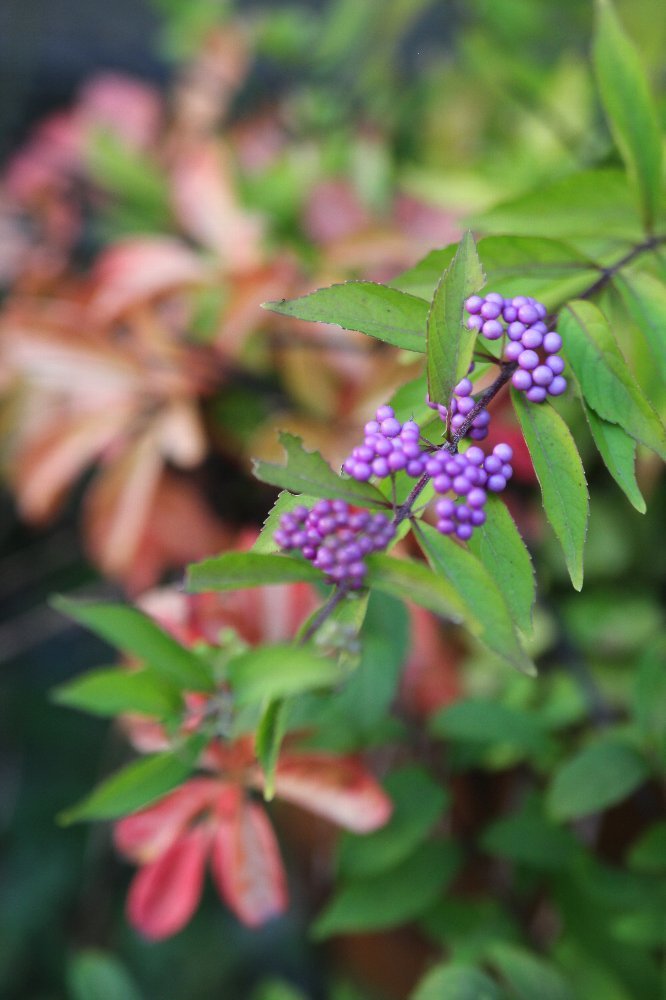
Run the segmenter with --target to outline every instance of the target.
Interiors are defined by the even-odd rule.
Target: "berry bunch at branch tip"
[[[380,479],[402,470],[414,478],[419,478],[424,472],[427,455],[421,448],[419,443],[420,433],[419,425],[412,419],[402,423],[396,419],[394,411],[389,405],[383,405],[378,408],[374,419],[365,424],[363,445],[354,448],[351,454],[343,464],[343,470],[353,478],[360,482],[369,480],[372,475]]]
[[[437,411],[443,422],[447,423],[450,413],[450,423],[451,429],[455,434],[461,429],[475,405],[475,401],[473,397],[473,382],[466,376],[456,385],[448,409],[444,404],[432,402],[427,394],[426,402],[429,407]],[[490,421],[490,415],[487,410],[481,410],[474,418],[471,426],[464,437],[479,441],[486,438]],[[469,375],[474,369],[474,362],[467,371]]]
[[[285,551],[300,551],[307,560],[323,571],[328,581],[351,590],[361,589],[368,569],[363,559],[368,554],[385,550],[395,535],[395,526],[384,514],[352,509],[344,500],[319,500],[310,511],[304,506],[299,506],[281,516],[279,529],[274,534],[275,541]]]
[[[505,298],[498,293],[491,292],[484,297],[474,295],[466,300],[465,309],[468,314],[467,327],[471,330],[476,330],[488,340],[497,340],[506,334],[507,342],[503,352],[503,360],[516,362],[518,366],[511,379],[514,388],[525,393],[527,399],[535,403],[543,403],[548,396],[559,396],[567,389],[567,382],[563,375],[565,364],[559,353],[563,342],[556,330],[549,330],[546,320],[548,314],[545,305],[530,297],[524,296]]]
[[[467,541],[472,535],[474,528],[486,522],[485,505],[487,501],[488,491],[498,493],[504,490],[513,473],[511,462],[513,451],[507,443],[499,443],[493,450],[492,454],[487,455],[477,446],[470,447],[464,453],[453,455],[445,449],[435,452],[427,462],[426,472],[431,476],[435,492],[441,495],[453,492],[456,498],[444,497],[436,502],[435,509],[437,516],[437,530],[446,535],[455,534],[460,540]]]

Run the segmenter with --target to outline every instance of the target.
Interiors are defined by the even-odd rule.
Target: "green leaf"
[[[584,404],[584,411],[593,439],[607,469],[625,494],[634,508],[641,513],[646,513],[646,504],[637,483],[635,472],[636,441],[619,426],[602,419],[594,411]]]
[[[500,1000],[500,993],[495,983],[484,973],[472,966],[452,964],[442,964],[432,969],[410,995],[409,1000]]]
[[[516,1000],[568,1000],[574,1000],[574,993],[559,972],[551,964],[521,948],[512,944],[498,942],[489,949],[489,959],[498,970],[510,989],[512,998]]]
[[[384,508],[391,506],[384,496],[374,487],[367,483],[360,483],[351,478],[338,476],[326,462],[319,452],[306,452],[299,437],[283,432],[278,436],[287,456],[286,465],[282,466],[260,460],[254,460],[254,474],[261,481],[293,492],[315,497],[333,499],[341,499],[353,504],[373,508]]]
[[[643,758],[629,746],[607,740],[586,747],[558,768],[552,779],[547,798],[549,809],[553,817],[559,821],[573,819],[600,811],[623,800],[645,781],[648,776],[648,770]]]
[[[340,874],[344,877],[368,877],[391,868],[400,863],[411,854],[426,837],[446,806],[448,798],[447,792],[434,782],[423,768],[413,765],[394,772],[385,780],[384,787],[393,803],[393,811],[388,824],[373,833],[364,835],[344,834],[340,841],[338,858]]]
[[[520,294],[533,296],[547,304],[552,309],[566,299],[579,294],[598,277],[599,271],[591,260],[574,248],[560,241],[530,236],[490,236],[478,241],[478,251],[486,278],[486,287],[508,297]],[[445,268],[450,264],[454,248],[448,247],[442,250],[434,250],[415,266],[392,281],[395,286],[425,298],[431,298]]]
[[[465,617],[465,608],[459,596],[454,588],[424,564],[410,560],[394,558],[383,554],[376,554],[365,558],[368,569],[366,580],[367,584],[382,592],[406,601],[411,601],[450,620],[458,622]]]
[[[118,649],[136,656],[150,665],[155,673],[182,690],[199,691],[211,691],[214,684],[212,675],[200,658],[193,652],[183,647],[146,615],[136,609],[127,606],[75,600],[57,595],[50,601],[55,608],[91,630]]]
[[[428,312],[428,302],[390,287],[368,281],[349,281],[315,291],[298,299],[264,303],[264,308],[283,315],[307,321],[334,324],[348,330],[358,331],[400,348],[421,353],[425,352],[425,335]]]
[[[193,770],[203,745],[203,737],[197,734],[176,751],[167,751],[136,760],[104,781],[77,805],[61,813],[57,819],[64,825],[83,820],[113,819],[137,811],[159,799],[183,783]]]
[[[468,330],[465,322],[464,301],[483,286],[485,279],[472,234],[468,232],[460,242],[457,252],[450,265],[443,275],[434,294],[427,321],[427,369],[428,391],[431,400],[448,404],[455,386],[468,372],[476,339],[476,331]]]
[[[532,404],[525,399],[523,394],[512,390],[512,399],[532,460],[541,489],[545,513],[562,546],[574,589],[581,590],[583,581],[583,551],[588,521],[589,501],[585,474],[575,443],[567,426],[550,404]]]
[[[666,769],[666,672],[663,667],[666,662],[666,639],[660,630],[659,636],[642,653],[635,672],[632,702],[632,712],[641,737],[650,751],[656,755],[662,766]]]
[[[282,515],[292,511],[299,506],[311,507],[316,502],[316,498],[303,495],[294,495],[287,491],[283,491],[278,496],[263,524],[261,531],[251,548],[251,553],[262,554],[274,554],[280,550],[274,539],[274,533],[279,527],[279,522]]]
[[[490,825],[485,831],[481,839],[481,846],[484,851],[512,862],[547,871],[556,871],[566,868],[571,862],[577,848],[576,840],[569,831],[553,824],[536,812],[532,810],[501,818]]]
[[[621,353],[603,313],[592,303],[578,300],[566,306],[561,314],[559,327],[564,343],[564,351],[586,402],[603,419],[621,426],[628,434],[666,458],[666,430],[634,380]]]
[[[637,190],[645,227],[649,232],[660,205],[662,140],[657,111],[651,97],[641,57],[623,30],[609,0],[596,0],[596,26],[593,48],[593,59],[600,95],[612,134]]]
[[[264,711],[258,725],[255,736],[255,747],[257,758],[264,773],[264,800],[271,801],[274,795],[274,786],[275,770],[283,737],[286,729],[285,706],[283,700],[277,699],[269,702]]]
[[[102,716],[113,716],[126,712],[133,712],[145,715],[163,717],[177,710],[181,703],[178,690],[156,676],[154,671],[146,669],[134,671],[116,667],[91,671],[55,688],[50,694],[55,703]]]
[[[117,958],[100,950],[91,948],[77,953],[70,962],[67,975],[68,987],[68,997],[72,1000],[141,1000],[141,995],[135,983],[125,968]]]
[[[636,213],[634,201],[624,172],[613,169],[603,169],[576,172],[549,185],[543,185],[534,191],[503,203],[473,220],[472,225],[482,232],[544,237],[567,239],[589,236],[598,239],[600,232],[607,238],[640,241],[643,235]]]
[[[525,634],[532,631],[532,610],[536,597],[534,570],[530,555],[506,506],[497,496],[490,495],[484,509],[486,513],[486,522],[475,530],[468,544],[469,548],[483,564],[502,592],[517,625]]]
[[[465,698],[439,712],[430,719],[430,729],[434,735],[455,741],[488,744],[504,744],[514,746],[530,754],[540,754],[550,747],[550,738],[537,719],[531,714],[488,699],[476,698]]]
[[[322,939],[334,934],[391,928],[412,921],[429,908],[452,879],[458,866],[458,851],[452,843],[430,842],[423,844],[408,858],[396,867],[373,876],[358,879],[342,885],[315,922],[312,929],[315,939]]]
[[[644,335],[649,345],[651,356],[659,371],[662,384],[666,384],[666,338],[663,333],[666,328],[666,285],[651,274],[643,271],[624,271],[615,275],[613,282],[620,294],[629,312]]]
[[[636,871],[651,874],[666,874],[666,821],[653,824],[632,846],[628,858],[629,867]]]
[[[317,655],[311,649],[287,644],[278,644],[259,647],[242,654],[228,663],[228,676],[237,704],[242,705],[257,701],[278,699],[305,691],[330,686],[342,681],[341,671],[335,662]]]
[[[454,587],[465,607],[467,622],[474,633],[495,654],[515,668],[532,676],[536,674],[536,668],[522,647],[516,633],[509,609],[502,592],[492,576],[474,554],[451,539],[443,536],[432,526],[422,522],[418,530],[419,541],[433,569]]]
[[[209,591],[223,591],[298,582],[321,582],[324,575],[309,562],[283,554],[264,554],[252,552],[232,552],[208,559],[188,567],[186,575],[186,590],[191,593],[197,593]]]

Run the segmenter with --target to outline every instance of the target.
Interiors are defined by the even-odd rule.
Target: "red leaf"
[[[212,869],[214,878],[223,898],[241,922],[251,927],[259,926],[284,911],[288,903],[285,875],[275,835],[266,814],[260,806],[245,800],[240,793],[234,814],[220,824],[215,834],[212,849]]]
[[[210,846],[212,831],[211,825],[198,825],[178,838],[156,861],[142,868],[135,877],[130,887],[127,903],[128,920],[145,936],[154,940],[166,938],[180,930],[189,921],[195,910],[201,895],[205,863]]]
[[[298,805],[354,832],[361,833],[372,831],[384,825],[389,818],[392,810],[391,801],[376,781],[365,769],[360,761],[353,757],[339,757],[323,754],[299,754],[282,758],[278,764],[275,777],[275,793],[277,797]]]
[[[114,825],[114,842],[117,849],[127,857],[139,863],[150,863],[157,859],[179,839],[189,822],[206,808],[213,808],[223,787],[218,780],[205,778],[193,778],[152,806],[122,819]]]

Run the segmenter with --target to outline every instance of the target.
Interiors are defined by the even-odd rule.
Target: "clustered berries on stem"
[[[546,322],[547,310],[543,304],[530,297],[520,296],[505,299],[498,293],[491,292],[484,297],[473,295],[465,301],[465,309],[469,316],[467,323],[468,329],[477,331],[488,340],[497,340],[506,334],[507,342],[503,351],[504,361],[516,362],[518,366],[511,379],[515,390],[523,391],[530,402],[543,403],[547,396],[559,396],[567,389],[567,383],[562,374],[565,364],[559,353],[563,341],[557,331],[549,330]]]
[[[439,499],[435,502],[436,530],[464,542],[486,521],[485,507],[489,492],[501,493],[512,475],[512,448],[506,443],[497,444],[490,455],[474,444],[459,454],[458,442],[466,436],[480,442],[487,436],[490,418],[486,406],[508,380],[532,402],[542,404],[548,395],[560,396],[567,387],[560,350],[563,341],[556,331],[548,330],[546,306],[532,298],[520,295],[509,299],[492,292],[483,297],[475,295],[466,300],[467,326],[489,340],[507,339],[498,363],[503,368],[495,382],[475,400],[471,378],[465,377],[455,386],[452,398],[446,403],[426,399],[428,406],[437,411],[445,425],[446,443],[437,445],[424,438],[416,420],[399,421],[390,405],[379,406],[374,419],[365,424],[363,444],[355,447],[343,465],[343,471],[358,482],[390,477],[393,485],[393,521],[383,514],[353,509],[343,500],[321,500],[310,510],[302,506],[282,516],[274,538],[283,551],[297,551],[323,571],[328,581],[337,585],[338,592],[330,608],[343,592],[362,588],[367,571],[364,556],[386,549],[393,539],[398,525],[413,514],[414,503],[430,480]],[[401,472],[418,480],[404,503],[396,506],[395,475]],[[467,375],[475,369],[472,362]]]
[[[280,527],[273,537],[284,551],[300,550],[303,556],[324,572],[329,582],[354,590],[362,588],[367,569],[362,557],[373,552],[384,551],[395,535],[395,526],[383,513],[373,514],[366,510],[352,510],[346,502],[341,500],[319,500],[310,511],[302,505],[280,517]]]

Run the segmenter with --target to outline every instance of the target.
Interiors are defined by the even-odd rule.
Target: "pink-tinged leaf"
[[[153,428],[140,437],[124,454],[101,474],[86,497],[85,524],[86,542],[91,555],[107,575],[122,579],[131,572],[140,542],[153,508],[155,496],[163,466]]]
[[[339,757],[323,754],[284,755],[277,764],[274,784],[276,797],[289,801],[323,817],[353,832],[364,833],[377,829],[386,823],[391,815],[392,803],[382,788],[366,770],[359,759],[352,757]]]
[[[193,402],[183,399],[177,399],[170,404],[159,421],[160,450],[165,457],[181,468],[191,468],[201,463],[205,456],[207,447],[204,429],[197,408]]]
[[[117,73],[105,72],[92,77],[82,88],[77,109],[83,127],[110,130],[125,141],[128,146],[139,149],[145,148],[156,138],[162,112],[162,102],[158,89],[143,82]]]
[[[172,189],[174,209],[185,230],[204,246],[217,254],[226,270],[233,272],[240,272],[256,267],[261,259],[261,225],[259,219],[248,214],[240,206],[234,188],[232,168],[225,150],[220,145],[202,144],[180,157],[173,172]]]
[[[136,875],[130,887],[127,902],[127,911],[129,922],[146,937],[155,940],[165,939],[182,929],[192,916],[201,897],[205,865],[211,842],[212,826],[200,824],[180,836],[156,861],[143,867]]]
[[[460,652],[452,643],[446,641],[439,623],[431,613],[414,605],[410,608],[411,628],[411,640],[409,657],[405,666],[400,691],[400,703],[409,714],[419,718],[428,717],[460,696],[461,689],[459,676]]]
[[[114,842],[117,850],[128,858],[140,864],[152,863],[177,841],[192,819],[206,809],[212,809],[223,788],[218,780],[205,778],[193,778],[152,806],[121,819],[114,825]]]
[[[244,346],[246,338],[260,326],[265,326],[268,319],[266,312],[261,308],[261,302],[283,298],[290,294],[297,272],[294,261],[284,258],[243,274],[235,275],[230,285],[228,298],[215,340],[215,346],[221,354],[231,357],[237,356]]]
[[[178,240],[166,238],[139,238],[127,240],[116,244],[102,254],[98,260],[93,277],[96,290],[91,303],[91,310],[94,317],[103,322],[113,320],[128,310],[155,297],[180,288],[199,284],[207,277],[208,269],[204,262],[192,251]]]
[[[355,234],[367,228],[370,223],[370,216],[350,182],[342,180],[329,180],[318,183],[312,191],[305,208],[304,227],[310,239],[317,243],[327,244]]]
[[[212,849],[212,867],[213,875],[222,897],[241,922],[251,927],[257,927],[285,911],[288,904],[286,879],[275,834],[262,807],[245,799],[240,793],[234,813],[219,825],[214,837]]]
[[[54,514],[65,492],[76,480],[88,465],[100,455],[104,450],[121,432],[129,414],[126,410],[118,409],[77,417],[61,423],[41,434],[17,455],[14,474],[14,484],[21,513],[28,520],[38,522],[47,519]]]

